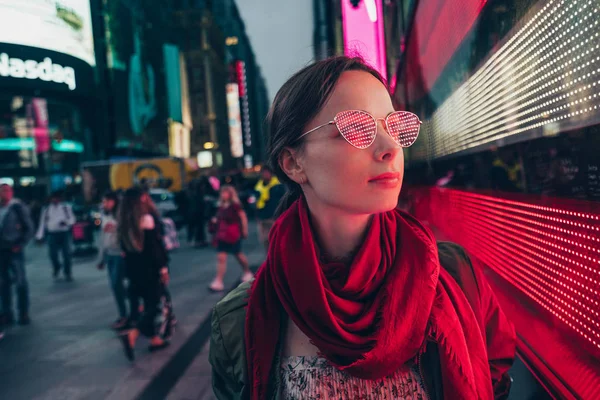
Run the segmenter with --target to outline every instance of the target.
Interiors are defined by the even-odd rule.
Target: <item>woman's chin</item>
[[[381,198],[376,201],[374,201],[369,204],[363,204],[357,207],[361,209],[361,213],[368,214],[377,214],[387,212],[393,210],[397,207],[398,202],[397,198],[392,200],[384,199]]]
[[[398,203],[399,193],[395,193],[394,195],[385,195],[375,196],[371,203],[373,211],[372,213],[380,213],[387,212],[393,210],[397,207]]]

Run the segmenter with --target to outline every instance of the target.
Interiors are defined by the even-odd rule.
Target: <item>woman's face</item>
[[[372,214],[388,211],[396,207],[402,183],[404,168],[403,151],[388,134],[383,120],[378,120],[377,125],[377,135],[370,147],[361,150],[354,147],[345,140],[334,125],[328,125],[306,136],[304,148],[298,155],[298,163],[302,168],[309,184],[304,186],[305,194],[310,205],[333,207],[351,214]],[[361,71],[346,71],[340,78],[329,100],[321,111],[303,130],[306,131],[333,120],[337,113],[347,110],[364,110],[376,118],[384,118],[394,110],[390,97],[384,85],[369,73]],[[385,173],[395,173],[395,179],[373,179]]]
[[[115,206],[115,202],[113,199],[103,198],[102,203],[103,209],[108,212],[114,211],[113,210]]]
[[[221,192],[221,200],[225,202],[231,201],[231,193],[227,190],[225,190]]]

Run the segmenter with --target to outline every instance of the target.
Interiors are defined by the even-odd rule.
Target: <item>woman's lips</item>
[[[401,174],[397,173],[390,172],[382,174],[370,179],[369,182],[370,183],[386,187],[393,188],[397,187],[400,183],[400,175]]]

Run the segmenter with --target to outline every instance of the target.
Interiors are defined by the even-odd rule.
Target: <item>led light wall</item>
[[[600,352],[600,204],[580,201],[558,200],[551,206],[541,205],[480,194],[447,189],[433,188],[424,190],[418,195],[421,200],[415,212],[419,217],[427,219],[450,239],[464,246],[469,253],[491,268],[555,317],[585,343]]]
[[[445,101],[425,124],[423,130],[430,133],[429,157],[437,158],[516,135],[527,133],[538,137],[600,122],[600,0],[551,0],[540,2],[528,16],[516,26],[502,46],[461,86]]]

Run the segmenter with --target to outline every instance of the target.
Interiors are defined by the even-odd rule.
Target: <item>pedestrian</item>
[[[29,205],[30,212],[31,214],[31,218],[34,223],[34,227],[37,232],[42,208],[41,202],[37,200],[32,200]]]
[[[119,330],[127,327],[128,317],[126,303],[127,293],[125,283],[125,268],[123,258],[123,252],[120,246],[117,234],[118,230],[117,218],[117,214],[119,199],[115,192],[108,192],[103,196],[102,203],[103,210],[102,215],[98,269],[103,270],[106,266],[110,285],[117,305],[119,317],[111,326],[114,330]]]
[[[163,242],[158,214],[156,207],[147,193],[137,188],[131,188],[125,192],[120,209],[118,223],[118,237],[120,245],[125,254],[125,261],[126,275],[129,281],[130,299],[142,298],[144,309],[138,319],[136,307],[132,304],[132,319],[137,319],[136,327],[120,336],[127,358],[133,361],[135,344],[140,335],[144,335],[150,339],[149,351],[155,351],[165,348],[169,345],[168,341],[160,337],[158,330],[157,321],[160,316],[160,309],[161,297],[165,296],[165,287],[169,281],[168,255]]]
[[[198,248],[207,246],[206,233],[206,210],[205,193],[204,189],[205,185],[202,180],[195,180],[190,184],[188,196],[188,242]]]
[[[213,388],[218,399],[315,398],[357,399],[362,398],[486,399],[505,398],[510,379],[507,373],[514,359],[515,333],[480,270],[474,269],[463,249],[453,243],[442,268],[434,235],[416,219],[396,208],[404,174],[403,148],[415,142],[421,121],[411,112],[395,111],[383,77],[360,59],[341,56],[313,63],[290,78],[276,96],[269,114],[268,163],[289,189],[281,204],[287,207],[272,227],[267,258],[252,283],[241,285],[218,303],[213,313],[210,359],[213,373]],[[461,287],[449,270],[460,270],[466,281]]]
[[[268,251],[268,239],[270,230],[274,222],[274,216],[280,201],[285,193],[285,189],[268,165],[264,165],[261,170],[261,178],[255,186],[255,190],[257,193],[257,200],[256,204],[259,240],[264,246]]]
[[[223,281],[227,266],[227,254],[233,254],[243,269],[242,281],[245,282],[252,280],[254,274],[250,271],[248,260],[242,250],[242,239],[248,238],[248,222],[247,217],[243,209],[237,193],[233,186],[227,185],[222,185],[220,193],[219,207],[213,221],[216,227],[216,232],[215,237],[217,253],[217,269],[216,276],[208,288],[213,291],[219,292],[224,290],[224,281]]]
[[[62,196],[60,192],[53,192],[50,197],[50,204],[44,208],[41,214],[36,238],[40,243],[46,236],[48,243],[49,253],[53,268],[53,278],[57,280],[62,269],[66,281],[72,281],[72,263],[71,244],[72,228],[76,221],[71,205],[62,200]],[[62,257],[62,265],[59,257],[59,253]]]
[[[25,266],[24,248],[34,235],[34,228],[28,207],[18,199],[14,198],[13,188],[7,184],[1,184],[0,189],[0,286],[2,302],[2,318],[0,318],[0,333],[4,324],[13,324],[15,320],[12,305],[12,283],[16,285],[17,299],[17,307],[19,314],[18,324],[25,325],[30,324],[29,307],[29,292]]]

